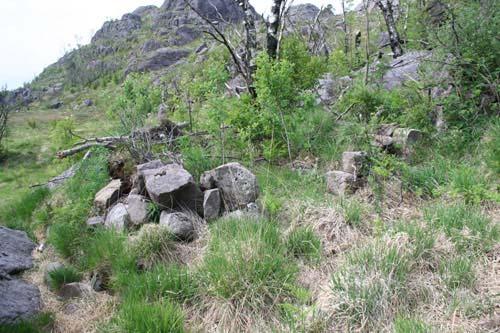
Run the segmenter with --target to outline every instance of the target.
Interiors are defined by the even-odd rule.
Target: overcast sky
[[[55,62],[68,50],[78,43],[83,44],[89,43],[91,37],[102,25],[107,20],[116,19],[142,5],[155,5],[160,6],[165,0],[28,0],[0,0],[0,31],[2,37],[0,55],[0,88],[6,86],[10,89],[14,89],[31,80],[47,66]],[[331,4],[338,8],[341,0],[295,0],[294,4],[303,3],[312,3],[318,6]],[[249,0],[259,12],[269,11],[271,0]]]

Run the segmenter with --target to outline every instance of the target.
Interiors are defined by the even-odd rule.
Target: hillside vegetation
[[[6,136],[0,136],[0,225],[23,231],[41,248],[34,253],[35,265],[21,277],[39,288],[43,305],[38,317],[0,325],[0,332],[496,332],[500,329],[500,65],[500,2],[493,0],[392,1],[402,55],[396,54],[378,0],[355,8],[346,0],[346,12],[336,15],[328,8],[319,9],[311,5],[292,6],[285,14],[276,57],[268,52],[269,26],[250,9],[244,13],[234,1],[214,0],[218,13],[195,0],[191,9],[182,1],[166,1],[162,7],[143,7],[117,21],[107,22],[90,43],[69,53],[22,89],[0,95],[0,106],[6,110]],[[206,195],[209,190],[222,190],[222,201],[213,219],[186,205],[168,206],[153,194],[148,182],[171,172],[170,163],[180,164],[195,181],[189,195]],[[229,184],[206,185],[207,171],[237,161],[244,172],[233,179],[237,197],[249,194],[247,178],[256,175],[258,200],[234,210],[222,189]],[[143,223],[108,224],[117,206],[129,207],[129,198],[142,193],[147,204]],[[117,205],[100,207],[96,194],[113,179],[122,181]],[[192,233],[182,237],[177,225],[164,223],[165,216],[180,211],[189,219]],[[214,26],[201,16],[223,20],[221,33],[231,41],[230,46],[214,41]],[[88,286],[89,291],[70,298],[63,296],[66,286],[73,283]],[[162,163],[153,179],[137,165],[160,159]],[[256,49],[249,47],[249,17],[255,17]],[[74,173],[54,188],[50,180],[73,166]],[[92,142],[90,149],[67,152]],[[240,63],[231,55],[231,46],[238,52]],[[102,218],[102,223],[89,224],[89,218]]]

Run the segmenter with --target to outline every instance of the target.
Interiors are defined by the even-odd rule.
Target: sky
[[[29,82],[47,66],[57,61],[67,51],[72,49],[76,44],[88,44],[92,36],[102,25],[107,20],[120,18],[124,14],[130,12],[143,5],[155,5],[160,6],[165,0],[29,0],[0,0],[0,30],[2,37],[0,44],[0,88],[5,87],[12,89],[22,86],[24,82]],[[293,4],[306,3],[312,3],[319,6],[331,4],[338,10],[341,0],[295,0]],[[268,0],[249,0],[259,13],[269,12],[272,2]]]

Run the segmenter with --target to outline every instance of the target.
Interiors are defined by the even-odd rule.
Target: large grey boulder
[[[96,194],[94,201],[94,206],[99,210],[97,211],[103,212],[112,205],[119,199],[122,185],[122,183],[120,179],[113,180]]]
[[[36,245],[30,240],[25,232],[10,229],[4,227],[0,227],[0,271],[4,271],[8,274],[15,274],[31,268],[33,267],[32,256],[32,251],[35,249]]]
[[[185,241],[190,241],[194,239],[195,235],[195,228],[192,220],[189,216],[184,213],[180,212],[170,213],[166,211],[163,211],[160,218],[160,225],[166,226],[169,230],[177,239]]]
[[[259,194],[259,190],[256,176],[250,171],[239,163],[234,162],[223,165],[205,173],[201,177],[202,187],[212,187],[212,185],[220,190],[225,207],[227,211],[233,211],[241,208],[245,208],[248,204],[253,203],[257,200]]]
[[[26,320],[36,315],[41,310],[41,298],[39,289],[35,286],[17,279],[0,279],[0,324],[12,324],[22,320]]]
[[[318,81],[317,94],[318,92],[318,102],[325,106],[329,106],[335,103],[345,89],[352,85],[352,79],[347,76],[339,78],[335,78],[330,72],[321,77]]]
[[[162,167],[166,165],[159,159],[144,163],[136,166],[136,177],[133,184],[133,188],[136,189],[139,194],[143,194],[145,191],[145,184],[144,173],[148,170],[154,170]]]
[[[347,194],[351,194],[355,192],[359,186],[357,178],[352,174],[341,171],[331,171],[326,174],[327,190],[331,193],[335,195],[342,196]]]
[[[367,175],[368,163],[368,153],[361,151],[356,151],[352,152],[343,152],[342,159],[343,171],[347,173],[353,174],[357,178],[363,177]]]
[[[201,214],[203,209],[203,194],[196,184],[192,175],[179,165],[175,164],[170,164],[154,170],[147,170],[143,172],[145,180],[146,189],[152,201],[164,209],[172,209],[176,208],[189,209],[197,212]]]
[[[423,62],[429,59],[433,54],[429,51],[413,51],[404,54],[396,59],[392,60],[387,71],[386,72],[383,77],[383,84],[386,89],[392,90],[403,85],[408,81],[418,81],[420,77],[419,72],[420,67]]]
[[[95,216],[87,219],[86,224],[88,227],[92,228],[96,228],[104,225],[105,224],[105,220],[103,216]]]
[[[395,143],[405,146],[409,146],[415,144],[422,139],[423,135],[421,131],[415,129],[407,128],[398,128],[394,130],[393,135],[393,139]]]
[[[127,197],[126,202],[126,208],[129,214],[131,223],[136,226],[144,224],[148,222],[148,202],[146,198],[140,195],[131,194]]]
[[[130,216],[127,210],[125,205],[121,203],[118,203],[109,211],[106,217],[105,221],[105,225],[107,228],[114,229],[120,231],[124,230],[130,226],[131,224]]]
[[[222,204],[221,197],[219,189],[212,189],[204,192],[204,200],[203,204],[204,216],[205,220],[209,221],[217,218],[220,216]]]

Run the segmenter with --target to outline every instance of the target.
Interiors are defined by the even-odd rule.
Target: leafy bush
[[[68,266],[64,266],[53,270],[49,272],[48,277],[48,281],[47,281],[49,285],[52,290],[59,290],[63,285],[74,282],[79,282],[82,278],[81,274],[76,271],[73,267]]]
[[[316,260],[320,258],[321,252],[321,242],[319,239],[311,229],[306,227],[300,227],[293,230],[288,236],[286,241],[286,245],[288,252],[292,255],[296,257],[302,257],[307,259]]]

